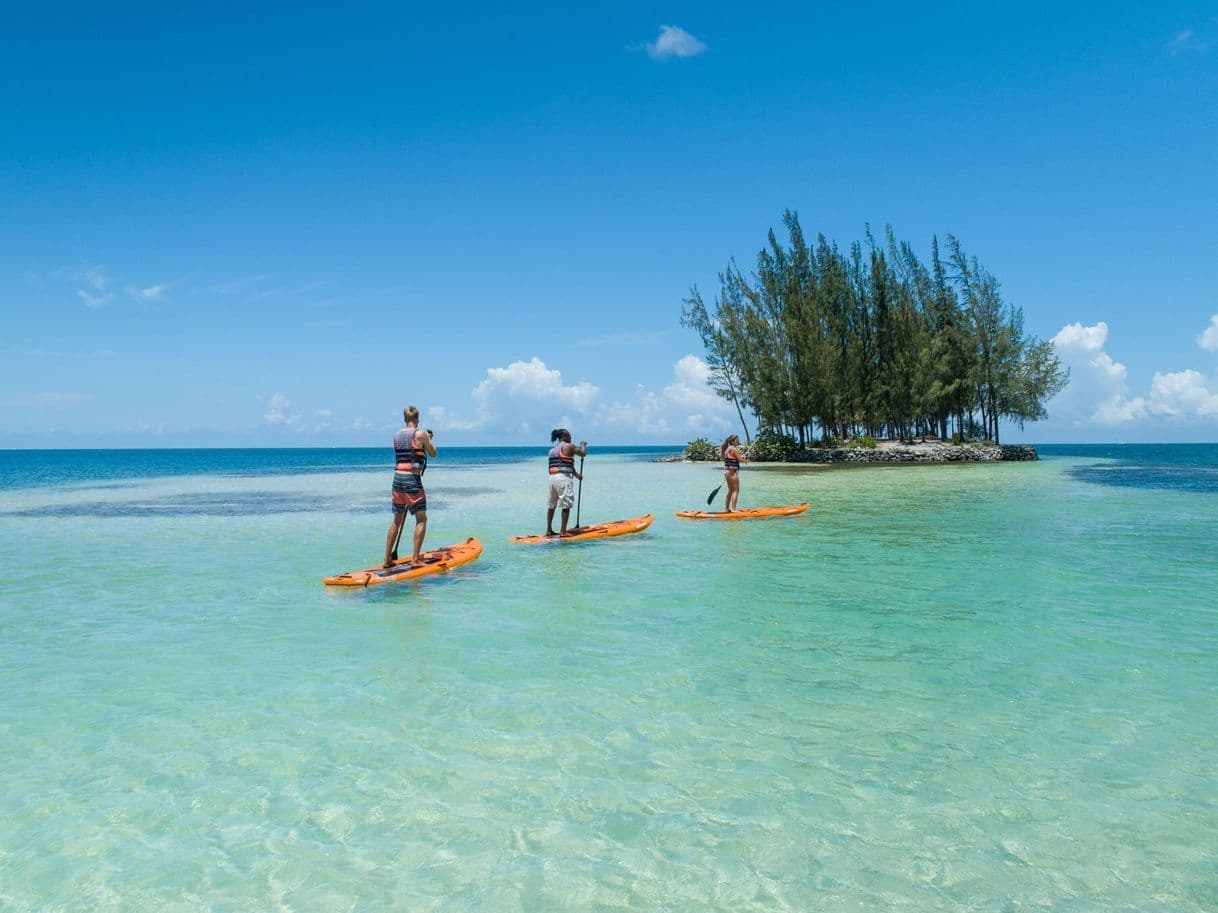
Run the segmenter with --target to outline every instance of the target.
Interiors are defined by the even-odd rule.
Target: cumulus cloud
[[[505,367],[488,369],[485,377],[472,391],[470,410],[453,412],[441,404],[428,407],[423,421],[439,430],[525,435],[546,433],[555,426],[578,426],[588,433],[615,434],[624,437],[648,437],[711,433],[730,427],[736,418],[733,408],[709,388],[709,367],[695,355],[687,355],[675,362],[671,381],[658,391],[637,384],[632,399],[607,403],[601,402],[599,387],[586,381],[567,383],[559,370],[550,368],[538,358],[513,362]]]
[[[657,39],[644,45],[648,54],[653,60],[662,60],[674,58],[686,58],[696,56],[708,50],[708,46],[681,27],[670,25],[661,25]]]
[[[1218,314],[1214,314],[1210,319],[1210,325],[1200,334],[1196,338],[1197,344],[1203,349],[1209,351],[1218,352]]]
[[[732,406],[709,387],[710,366],[690,353],[678,360],[673,367],[673,380],[658,393],[637,384],[633,402],[616,402],[602,408],[597,414],[597,423],[615,431],[651,436],[679,433],[700,435],[731,428],[734,415]]]
[[[1208,418],[1218,416],[1218,392],[1210,391],[1206,378],[1198,371],[1188,369],[1178,372],[1157,372],[1152,379],[1149,407],[1150,411],[1158,415]]]
[[[528,432],[545,425],[546,417],[562,413],[562,420],[570,424],[570,413],[585,414],[599,393],[599,388],[585,381],[574,384],[564,384],[561,372],[547,367],[536,355],[528,361],[516,361],[503,368],[489,368],[484,379],[472,391],[477,414],[475,421],[478,428],[496,428]]]
[[[1066,325],[1060,330],[1052,340],[1059,349],[1079,349],[1083,351],[1096,351],[1103,348],[1108,336],[1108,325],[1103,320],[1092,326],[1085,326],[1078,322]]]
[[[1129,397],[1126,365],[1116,361],[1104,350],[1109,330],[1106,322],[1101,321],[1094,325],[1086,326],[1076,322],[1065,326],[1052,338],[1059,357],[1070,370],[1070,381],[1067,387],[1046,405],[1053,419],[1063,419],[1076,426],[1088,423],[1110,426],[1124,424],[1145,414],[1146,404],[1142,397]]]
[[[450,431],[474,431],[479,429],[479,421],[472,419],[465,419],[452,414],[443,406],[435,405],[426,409],[422,416],[424,423],[435,430]]]
[[[1126,365],[1116,361],[1104,350],[1108,337],[1108,327],[1103,321],[1090,327],[1076,323],[1065,326],[1054,338],[1059,356],[1071,369],[1071,379],[1068,387],[1047,405],[1052,418],[1068,420],[1077,426],[1089,423],[1109,427],[1124,425],[1137,420],[1179,421],[1218,418],[1218,382],[1210,382],[1202,372],[1190,369],[1173,372],[1155,372],[1147,395],[1130,395]],[[1204,348],[1218,350],[1218,315],[1214,316],[1210,326],[1196,340]]]

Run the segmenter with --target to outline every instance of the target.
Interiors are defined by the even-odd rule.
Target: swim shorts
[[[427,507],[426,494],[422,484],[422,477],[415,473],[395,470],[392,488],[392,505],[394,514],[409,512],[412,516],[421,511],[426,511]]]
[[[574,481],[571,476],[560,473],[550,474],[549,495],[548,509],[559,507],[565,510],[572,508],[574,504]]]

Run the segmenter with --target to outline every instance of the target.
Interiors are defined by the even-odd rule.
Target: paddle
[[[708,506],[710,506],[721,489],[722,489],[723,485],[721,483],[717,488],[713,490],[707,498],[706,502]]]
[[[403,517],[403,521],[399,528],[393,549],[391,553],[390,557],[393,562],[398,562],[398,548],[402,534],[406,524],[407,517]]]
[[[582,498],[582,488],[584,461],[584,456],[581,455],[579,472],[580,476],[577,494],[577,508],[576,529],[580,528],[580,509]]]

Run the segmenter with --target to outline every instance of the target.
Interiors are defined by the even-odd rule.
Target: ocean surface
[[[450,575],[370,590],[326,590],[321,577],[379,561],[389,518],[390,450],[303,450],[0,452],[0,904],[2,911],[842,911],[1208,911],[1218,910],[1218,446],[1044,446],[1040,463],[875,468],[747,467],[740,506],[813,502],[799,518],[733,523],[677,521],[674,510],[701,506],[722,477],[714,466],[651,463],[652,451],[592,449],[580,502],[585,522],[656,513],[645,535],[583,544],[515,546],[506,537],[544,529],[545,449],[442,450],[428,472],[431,546],[480,536],[484,557]]]

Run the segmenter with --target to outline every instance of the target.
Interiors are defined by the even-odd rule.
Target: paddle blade
[[[721,485],[713,490],[706,500],[707,506],[711,505],[717,495],[723,486]]]

